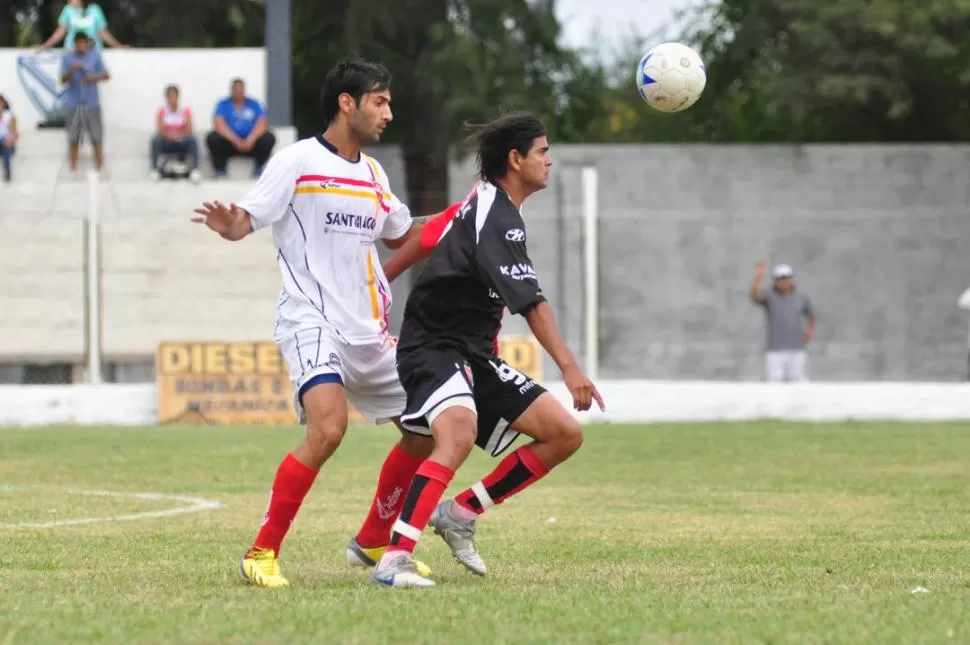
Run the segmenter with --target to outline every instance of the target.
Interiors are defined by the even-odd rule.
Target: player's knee
[[[307,423],[306,442],[308,447],[315,458],[322,461],[327,459],[341,443],[347,428],[346,422],[341,423],[340,419],[336,414],[320,419],[312,419]]]
[[[446,408],[436,411],[429,420],[432,428],[436,448],[441,451],[447,451],[462,459],[470,453],[475,444],[477,436],[477,415],[470,405],[465,405],[461,400],[456,400],[456,404],[451,405]]]
[[[583,443],[584,439],[584,434],[581,426],[573,417],[569,417],[558,422],[555,437],[555,442],[565,457],[570,456],[579,450]]]

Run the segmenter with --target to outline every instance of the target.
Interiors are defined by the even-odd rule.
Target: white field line
[[[104,497],[113,497],[137,499],[141,500],[178,502],[185,505],[169,509],[112,516],[65,519],[46,522],[9,524],[1,525],[7,528],[26,528],[39,529],[88,524],[158,518],[218,509],[224,506],[219,501],[187,496],[148,492],[120,492],[97,490],[71,489],[56,489],[65,494]],[[0,492],[7,492],[25,490],[33,487],[19,486],[0,486]]]

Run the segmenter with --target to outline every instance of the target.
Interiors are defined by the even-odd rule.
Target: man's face
[[[231,98],[235,101],[242,101],[245,97],[245,84],[240,82],[241,83],[234,83],[231,87]]]
[[[76,53],[82,55],[89,51],[90,47],[90,41],[85,38],[77,38],[75,41],[75,47]]]
[[[535,139],[529,152],[525,157],[518,156],[519,170],[523,184],[537,191],[546,187],[549,181],[550,171],[552,164],[552,159],[549,153],[549,146],[547,137],[543,136]]]
[[[379,142],[386,126],[393,118],[390,105],[391,97],[388,89],[364,94],[361,98],[359,105],[354,106],[351,99],[350,126],[363,145],[374,144]]]
[[[793,281],[791,277],[783,277],[775,279],[775,286],[777,290],[784,293],[790,291],[793,286]]]

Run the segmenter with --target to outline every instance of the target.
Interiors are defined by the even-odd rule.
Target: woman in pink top
[[[162,156],[188,156],[189,179],[196,181],[202,178],[198,170],[198,147],[197,140],[193,133],[192,114],[190,108],[179,105],[179,88],[171,84],[165,91],[166,102],[156,111],[156,132],[151,141],[151,177],[158,180],[162,175]]]

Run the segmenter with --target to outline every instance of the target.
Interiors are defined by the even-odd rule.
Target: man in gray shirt
[[[763,291],[761,284],[766,272],[766,264],[758,262],[756,266],[755,276],[750,293],[751,300],[765,309],[767,324],[767,343],[765,357],[765,375],[769,382],[808,380],[806,345],[813,337],[815,329],[815,318],[809,297],[795,289],[792,267],[784,264],[776,265],[772,271],[773,285],[769,291]]]

